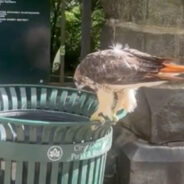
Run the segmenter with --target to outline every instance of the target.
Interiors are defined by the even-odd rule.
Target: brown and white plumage
[[[80,63],[75,72],[74,79],[76,84],[78,88],[82,88],[88,86],[96,92],[99,104],[96,112],[91,116],[91,120],[98,120],[104,122],[104,117],[108,117],[112,121],[116,119],[116,114],[119,110],[123,109],[129,112],[133,112],[136,106],[136,100],[135,96],[137,88],[144,86],[150,86],[157,85],[169,80],[178,80],[183,79],[175,76],[175,75],[179,73],[184,72],[184,66],[173,64],[171,63],[172,59],[158,57],[132,49],[126,47],[122,49],[118,46],[111,49],[104,50],[96,52],[90,54]]]

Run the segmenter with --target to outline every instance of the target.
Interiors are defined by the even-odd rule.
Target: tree
[[[80,61],[81,41],[81,4],[82,2],[78,0],[65,0],[65,16],[66,20],[65,27],[65,70],[71,76],[76,66]],[[50,0],[51,8],[51,30],[52,34],[51,35],[51,61],[53,61],[55,55],[60,47],[61,43],[61,13],[62,15],[61,8],[61,0]],[[90,0],[92,1],[91,10],[92,8],[91,15],[91,23],[92,27],[90,35],[91,35],[90,41],[91,39],[91,48],[90,52],[91,52],[100,48],[100,36],[101,28],[104,22],[104,17],[103,10],[100,3],[100,0]]]

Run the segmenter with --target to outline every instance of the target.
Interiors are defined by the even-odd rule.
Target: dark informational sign
[[[48,79],[50,59],[50,42],[49,13],[50,15],[49,6],[49,0],[0,0],[0,84],[5,83],[39,83],[46,82]]]

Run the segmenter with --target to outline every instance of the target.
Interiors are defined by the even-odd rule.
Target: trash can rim
[[[52,88],[61,89],[65,89],[69,91],[74,91],[79,92],[79,91],[77,88],[71,87],[62,86],[58,86],[50,84],[49,85],[47,84],[0,84],[0,87],[32,87],[47,88]],[[83,89],[81,90],[80,91],[81,92],[82,92],[90,94],[95,96],[95,95],[92,91],[88,91]]]
[[[1,123],[8,123],[19,124],[34,125],[46,125],[57,126],[55,125],[60,126],[71,126],[88,125],[86,126],[93,125],[99,125],[99,122],[92,122],[89,120],[90,121],[76,122],[57,122],[47,121],[35,120],[19,119],[13,118],[9,118],[1,116],[0,117]]]
[[[0,119],[2,122],[3,123],[11,123],[18,124],[35,125],[49,125],[53,126],[57,125],[58,126],[69,126],[86,125],[88,126],[93,124],[95,125],[100,123],[96,122],[87,121],[79,122],[68,122],[70,121],[64,122],[59,122],[36,120],[18,119],[14,118],[10,118],[4,117],[0,115]],[[16,87],[22,88],[26,87],[35,88],[33,87],[42,88],[58,89],[70,91],[75,92],[79,92],[78,89],[70,87],[60,86],[51,85],[41,84],[0,84],[0,88],[2,87],[6,88],[7,87],[11,88]],[[95,95],[93,92],[85,90],[81,90],[81,93],[84,93],[89,94],[95,96]],[[76,113],[75,115],[77,115]]]
[[[89,120],[81,122],[68,122],[70,121],[64,122],[56,122],[50,121],[34,120],[20,119],[4,117],[0,115],[0,119],[2,122],[3,123],[13,123],[18,124],[35,125],[47,125],[56,126],[54,125],[61,126],[72,126],[87,125],[85,126],[94,125],[99,125],[99,122],[92,122]],[[42,89],[45,88],[66,90],[68,91],[80,93],[78,89],[71,87],[60,86],[41,84],[0,84],[0,88],[12,88],[17,87],[22,88],[27,87],[34,88],[38,88]],[[86,94],[84,93],[91,95],[95,97],[96,95],[92,91],[82,90],[80,92]],[[126,112],[122,110],[121,112],[117,114],[119,119],[122,119],[125,115],[126,117]],[[105,122],[108,123],[108,120]]]

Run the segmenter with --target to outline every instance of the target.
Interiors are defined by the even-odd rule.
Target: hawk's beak
[[[83,89],[85,85],[83,85],[83,84],[78,82],[78,81],[74,79],[74,83],[75,85],[79,91],[79,93],[81,89],[82,91],[82,87]]]

